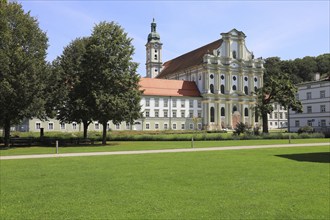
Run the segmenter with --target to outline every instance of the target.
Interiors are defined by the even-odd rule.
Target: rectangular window
[[[202,112],[200,111],[198,111],[198,118],[201,118],[202,116]]]
[[[166,123],[164,123],[164,128],[165,130],[168,129],[168,124]]]
[[[323,91],[320,91],[320,98],[325,98],[325,90],[321,90]]]
[[[95,130],[99,130],[99,123],[95,123],[94,128],[95,126]]]
[[[181,118],[185,118],[185,111],[181,111]]]
[[[145,112],[145,117],[150,117],[150,112],[148,111]]]
[[[126,123],[126,130],[130,130],[130,123]]]
[[[198,101],[198,108],[201,108],[201,101]]]
[[[168,107],[168,99],[164,99],[164,107]]]
[[[185,100],[181,100],[181,108],[185,108]]]
[[[155,129],[159,129],[159,124],[157,123],[155,123]]]
[[[164,117],[167,118],[168,116],[168,111],[164,111]]]
[[[278,113],[274,113],[274,118],[277,119],[278,119]]]
[[[189,111],[189,118],[193,118],[193,111]]]
[[[184,130],[185,128],[185,124],[181,124],[181,129]]]
[[[279,114],[280,119],[283,119],[283,113],[281,111]]]
[[[49,122],[48,125],[48,130],[53,130],[54,129],[54,125],[53,122]]]
[[[157,97],[155,100],[155,107],[159,107],[159,99]]]
[[[198,125],[198,129],[201,130],[202,130],[202,124],[200,122]]]
[[[286,111],[285,116],[284,120],[285,119],[289,118],[288,117],[288,113]]]
[[[273,117],[271,112],[269,115],[269,119],[272,119]]]
[[[77,129],[77,124],[78,123],[74,122],[72,124],[72,129],[75,130]]]
[[[326,112],[326,106],[325,105],[321,105],[320,108],[320,112]]]
[[[272,126],[272,122],[270,122],[270,126]]]
[[[155,117],[159,117],[159,111],[155,111]]]
[[[120,125],[118,124],[116,124],[116,129],[119,130],[120,129]]]
[[[150,99],[148,97],[146,100],[146,107],[149,107],[150,105]]]
[[[307,113],[312,113],[312,106],[307,106]]]
[[[326,120],[321,120],[321,127],[326,127]]]
[[[148,122],[146,125],[146,129],[149,130],[150,128],[150,124]]]
[[[172,105],[175,109],[177,105],[177,102],[174,98],[172,102],[173,104]]]
[[[307,99],[312,99],[312,95],[311,92],[307,92],[306,97],[307,95]]]
[[[65,123],[61,122],[60,125],[60,129],[63,130],[65,129]]]
[[[189,129],[192,130],[194,129],[194,125],[193,124],[189,124]]]
[[[107,130],[111,129],[110,128],[110,123],[108,121],[107,126]]]
[[[36,122],[36,127],[35,125],[36,129],[40,129],[41,127],[41,123],[40,122]]]
[[[301,121],[297,120],[295,122],[295,127],[300,127],[300,122]]]
[[[172,117],[175,118],[176,118],[176,113],[178,112],[174,111],[172,113]]]
[[[175,131],[177,129],[176,124],[173,124],[172,126]]]
[[[313,126],[313,121],[312,120],[308,120],[307,123],[308,126]]]
[[[193,108],[193,100],[189,100],[189,107],[192,108]]]

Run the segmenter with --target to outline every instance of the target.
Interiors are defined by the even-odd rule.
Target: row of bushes
[[[120,133],[121,132],[109,132],[107,136],[107,141],[190,141],[192,138],[197,141],[212,140],[247,140],[270,139],[290,139],[313,138],[325,138],[324,134],[320,133],[300,133],[302,134],[294,133],[274,133],[255,135],[251,133],[245,133],[238,135],[233,134],[229,133],[210,133],[202,132],[194,133],[190,132],[186,133],[162,133],[150,133],[136,134],[124,132]],[[45,137],[53,138],[57,138],[61,140],[76,138],[81,138],[83,134],[79,133],[65,133],[55,132],[53,133],[45,133]],[[102,133],[98,132],[89,132],[88,138],[97,141],[102,141]],[[26,137],[33,137],[38,138],[37,132],[31,135],[24,133],[20,133],[15,136]]]

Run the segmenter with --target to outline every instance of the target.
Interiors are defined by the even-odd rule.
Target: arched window
[[[255,93],[256,91],[257,93],[257,89],[258,89],[256,85],[254,88]]]
[[[210,122],[215,122],[215,116],[214,107],[211,107],[210,110]]]
[[[214,85],[212,84],[210,84],[210,92],[214,94]]]
[[[220,88],[221,89],[221,93],[224,94],[225,92],[225,86],[222,84]]]
[[[248,110],[248,108],[245,108],[244,112],[244,116],[248,116],[249,115]]]
[[[235,106],[233,106],[233,112],[236,112],[237,111],[237,107]]]
[[[236,90],[237,86],[236,88],[236,85],[233,85],[232,88],[234,90]]]
[[[221,109],[221,116],[225,116],[225,108],[223,106]]]
[[[235,49],[232,53],[233,58],[236,59],[236,52]]]
[[[259,115],[258,111],[255,111],[255,122],[259,122]]]
[[[156,60],[158,59],[158,58],[156,54],[154,56],[155,61]]]
[[[248,87],[246,85],[244,88],[244,92],[247,96],[248,94]]]

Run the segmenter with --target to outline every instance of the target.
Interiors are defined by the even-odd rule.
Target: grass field
[[[65,153],[88,152],[99,152],[118,151],[141,150],[171,149],[180,148],[191,148],[192,146],[191,141],[137,141],[133,142],[129,141],[119,141],[113,142],[109,141],[107,146],[98,145],[94,146],[89,146],[63,147],[60,146],[59,153]],[[260,140],[236,140],[214,141],[194,141],[194,148],[211,147],[234,146],[243,146],[259,145],[282,144],[288,144],[290,141],[282,139],[277,139],[269,140],[264,139]],[[56,152],[55,146],[51,147],[22,147],[12,148],[4,150],[0,150],[0,156],[16,155],[39,154],[51,154]],[[291,143],[295,144],[302,143],[319,143],[330,142],[330,139],[320,138],[316,139],[292,139]]]
[[[2,219],[330,219],[330,205],[330,187],[329,147],[301,147],[289,148],[207,152],[142,155],[132,155],[85,157],[18,160],[1,161],[0,196],[1,206],[0,215]]]

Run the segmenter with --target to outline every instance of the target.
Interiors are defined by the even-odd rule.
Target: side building
[[[273,106],[273,112],[270,114],[268,114],[268,128],[271,129],[280,129],[287,128],[288,126],[288,110],[284,108],[286,107],[280,105],[276,103],[274,103]]]
[[[302,83],[297,85],[298,89],[297,98],[301,101],[303,108],[303,113],[297,113],[290,110],[289,115],[289,132],[297,132],[301,127],[305,126],[309,126],[313,127],[315,131],[330,131],[330,78],[328,77],[327,79],[308,82]]]

